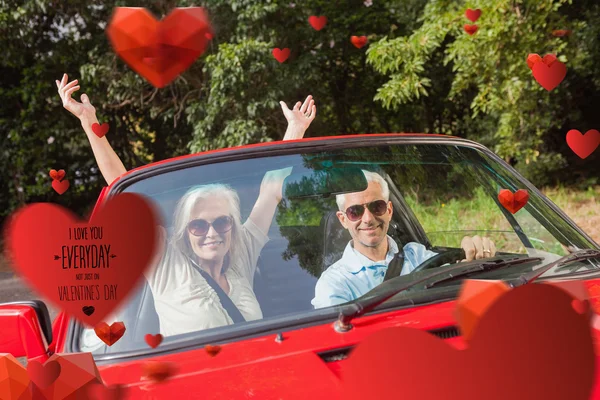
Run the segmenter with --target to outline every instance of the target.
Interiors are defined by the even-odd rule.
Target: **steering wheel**
[[[453,263],[458,260],[462,260],[466,258],[465,251],[461,248],[457,249],[453,248],[438,254],[430,258],[415,268],[411,273],[417,272],[438,267],[447,263]]]

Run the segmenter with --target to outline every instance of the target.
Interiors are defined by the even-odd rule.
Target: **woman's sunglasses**
[[[195,236],[203,236],[207,234],[211,225],[218,234],[223,234],[231,230],[233,226],[233,219],[228,216],[223,216],[216,219],[211,223],[203,219],[195,219],[189,222],[187,228],[190,233]]]
[[[387,211],[387,202],[384,200],[377,200],[369,203],[353,205],[347,208],[345,212],[346,215],[349,220],[354,222],[360,220],[364,214],[366,207],[373,215],[378,217],[384,215]]]

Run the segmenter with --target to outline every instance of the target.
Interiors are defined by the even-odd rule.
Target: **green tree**
[[[563,144],[566,131],[577,126],[584,132],[595,126],[589,123],[597,122],[599,78],[597,62],[599,5],[585,1],[572,5],[570,0],[481,0],[475,1],[429,0],[419,18],[421,25],[407,35],[394,38],[384,38],[369,48],[367,62],[379,73],[389,78],[378,90],[375,100],[389,109],[400,110],[409,104],[421,104],[425,108],[424,131],[466,137],[483,143],[525,172],[538,184],[549,184],[553,172],[557,177],[568,163],[581,165]],[[566,63],[568,70],[567,78],[553,91],[548,92],[535,81],[526,63],[528,53],[557,54],[560,61]],[[470,22],[463,14],[468,7],[482,9],[482,15],[476,23],[480,29],[471,37],[463,29],[463,25]],[[552,30],[569,28],[574,33],[568,37],[553,37]],[[583,169],[592,173],[591,165],[600,159],[596,154]],[[585,87],[589,98],[581,99],[581,90]],[[590,110],[590,102],[594,104],[595,111]]]

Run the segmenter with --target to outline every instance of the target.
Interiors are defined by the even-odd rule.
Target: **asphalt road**
[[[0,272],[0,303],[14,302],[22,300],[33,300],[38,299],[43,301],[45,299],[33,292],[29,288],[18,276],[16,276],[11,272]],[[48,307],[51,319],[52,321],[57,316],[58,311],[45,302]]]

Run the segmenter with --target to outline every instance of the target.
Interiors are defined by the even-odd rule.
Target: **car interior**
[[[336,215],[337,209],[334,195],[327,203],[329,210],[322,215],[319,225],[279,226],[274,219],[268,235],[270,239],[263,249],[258,261],[254,282],[254,290],[261,307],[264,318],[312,310],[312,300],[316,283],[321,273],[341,257],[344,250],[351,238],[347,230],[343,228]],[[159,320],[154,305],[154,299],[148,283],[143,279],[139,287],[121,309],[118,320],[124,321],[127,327],[127,334],[112,346],[104,346],[93,352],[97,354],[122,352],[146,347],[144,337],[148,332],[160,332]],[[431,249],[431,245],[424,231],[393,182],[387,174],[377,171],[383,175],[390,187],[390,199],[393,204],[394,212],[388,233],[397,243],[418,242]],[[260,182],[247,182],[229,182],[238,192],[241,199],[243,220],[248,216],[254,203],[245,199],[256,199]],[[165,217],[171,215],[177,202],[182,193],[172,193],[169,199],[160,199],[159,203]],[[315,265],[302,265],[299,255],[306,257],[310,252]],[[291,253],[287,247],[292,240],[296,245]],[[311,201],[311,199],[297,199],[294,201]]]

